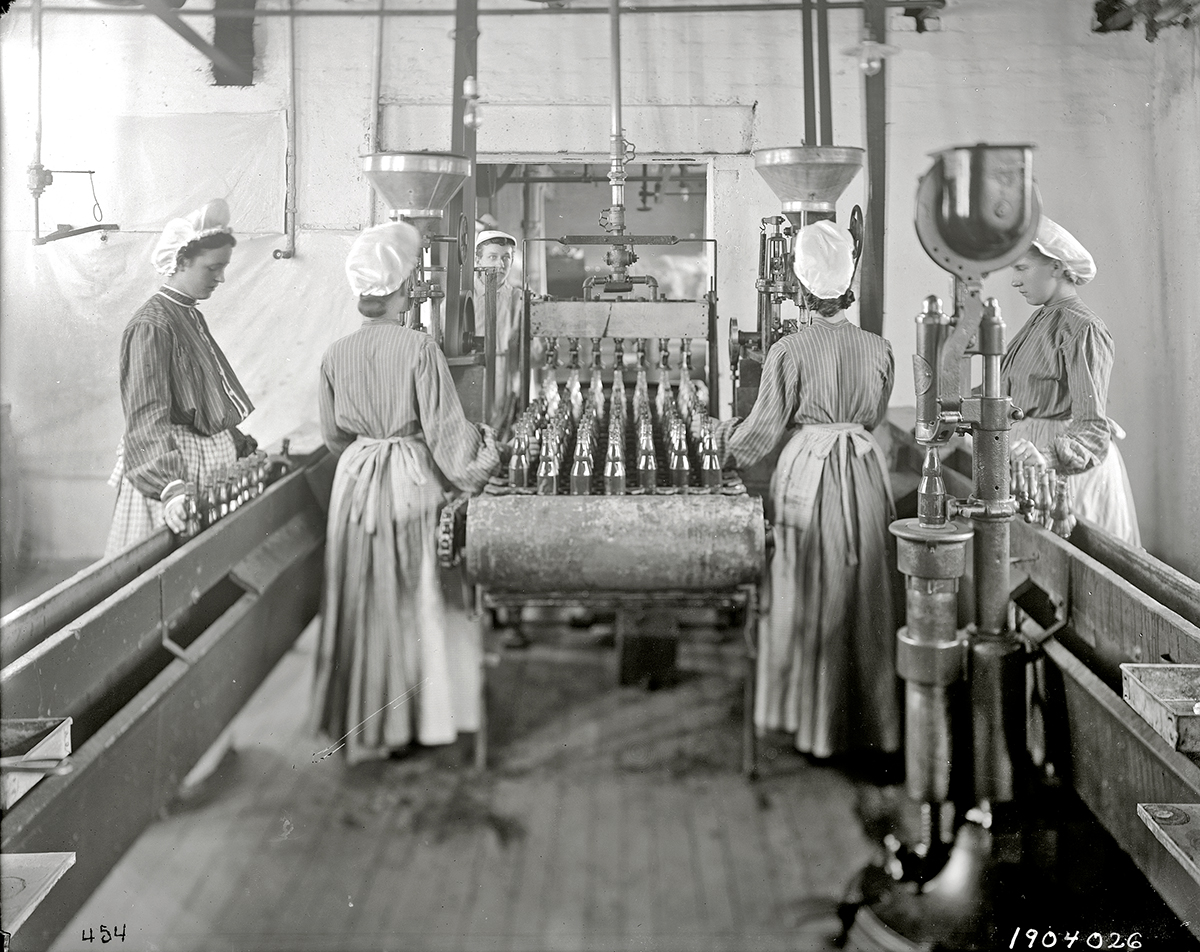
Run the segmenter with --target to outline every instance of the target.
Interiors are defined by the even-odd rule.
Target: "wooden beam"
[[[877,74],[865,77],[864,89],[866,120],[867,201],[860,295],[860,327],[878,334],[883,334],[886,219],[886,89],[887,65],[885,59]],[[864,0],[864,26],[877,43],[886,43],[887,25],[887,0]]]
[[[37,598],[10,613],[0,621],[0,666],[5,666],[41,642],[48,636],[81,616],[170,553],[176,546],[175,536],[165,526],[111,559],[93,563]]]
[[[1194,625],[1200,626],[1200,583],[1186,576],[1142,549],[1133,547],[1085,520],[1079,520],[1070,538],[1071,543],[1133,584],[1139,589],[1174,611]]]
[[[162,0],[141,0],[143,6],[161,20],[171,29],[202,53],[212,62],[237,82],[243,85],[251,85],[253,80],[252,75],[225,53],[216,47],[210,44],[190,27],[185,24],[172,7]]]

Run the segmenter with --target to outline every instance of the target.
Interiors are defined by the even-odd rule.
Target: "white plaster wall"
[[[1142,384],[1153,396],[1153,418],[1147,422],[1154,439],[1156,494],[1159,505],[1156,543],[1163,559],[1200,575],[1200,496],[1194,491],[1195,475],[1200,472],[1200,93],[1200,29],[1187,32],[1173,30],[1162,33],[1155,47],[1155,88],[1152,102],[1153,212],[1154,222],[1147,244],[1161,261],[1161,298],[1155,305],[1133,310],[1132,319],[1147,323],[1147,334],[1160,344],[1161,363],[1129,367],[1134,374],[1143,373]],[[1146,288],[1148,298],[1153,298],[1155,286]]]
[[[108,278],[113,246],[151,243],[161,218],[195,207],[215,186],[239,197],[235,225],[264,243],[241,258],[258,278],[215,295],[205,314],[229,318],[224,344],[237,368],[248,367],[259,409],[250,429],[268,440],[312,420],[299,374],[274,371],[270,351],[302,321],[305,345],[317,352],[343,329],[339,248],[369,217],[373,196],[357,168],[368,142],[375,20],[340,17],[296,20],[298,237],[296,259],[271,262],[282,231],[289,37],[286,19],[262,17],[255,27],[259,56],[253,88],[216,88],[204,58],[151,17],[46,15],[43,163],[52,168],[93,168],[106,219],[122,222],[121,241],[76,246],[73,267],[112,282],[64,315],[40,278],[51,247],[30,250],[32,211],[24,171],[33,154],[32,64],[28,11],[17,10],[1,21],[4,132],[0,189],[0,395],[12,402],[19,449],[30,472],[66,471],[93,484],[87,493],[40,489],[39,498],[103,499],[102,485],[120,429],[114,356],[122,324],[154,286],[154,276],[132,250],[118,280]],[[888,65],[888,185],[884,328],[897,354],[896,404],[911,403],[911,318],[926,293],[948,291],[949,279],[924,256],[911,228],[913,193],[933,149],[978,141],[1032,143],[1045,210],[1077,234],[1097,258],[1101,273],[1083,292],[1114,333],[1119,356],[1110,411],[1131,433],[1124,448],[1150,549],[1200,575],[1199,521],[1178,467],[1200,461],[1195,408],[1197,195],[1197,31],[1168,30],[1150,45],[1139,28],[1127,34],[1091,34],[1091,0],[951,0],[938,33],[914,34],[907,19],[892,13],[889,41],[902,50]],[[709,230],[720,242],[719,310],[752,328],[759,219],[777,211],[777,201],[753,170],[752,149],[800,143],[803,135],[799,13],[623,15],[622,85],[625,129],[641,155],[693,156],[711,161]],[[608,20],[604,15],[486,15],[501,6],[528,13],[531,3],[491,0],[480,19],[479,72],[485,120],[477,138],[481,157],[521,154],[604,157],[608,150],[610,85]],[[449,147],[453,18],[432,15],[389,18],[385,24],[380,146],[388,151]],[[835,141],[840,145],[864,145],[861,76],[841,50],[858,39],[858,13],[831,12]],[[99,552],[108,514],[35,520],[34,537],[45,552]],[[43,223],[84,223],[92,200],[80,177],[58,177],[43,198]],[[88,425],[54,437],[68,399],[44,384],[62,371],[86,382]],[[999,274],[988,281],[1015,333],[1028,311]],[[259,140],[224,137],[220,117],[265,119]],[[839,218],[866,198],[861,174],[839,204]],[[304,0],[299,6],[370,10],[375,3]],[[231,314],[259,329],[245,336]],[[189,19],[201,33],[211,35],[211,22]]]

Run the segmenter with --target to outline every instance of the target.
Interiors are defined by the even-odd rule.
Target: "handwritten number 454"
[[[106,944],[118,938],[124,943],[126,936],[126,927],[124,923],[118,928],[114,926],[111,928],[103,925],[99,926],[99,940],[102,944]],[[93,929],[89,928],[82,930],[81,941],[93,942],[98,938]]]

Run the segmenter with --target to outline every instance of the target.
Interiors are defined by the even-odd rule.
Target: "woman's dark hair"
[[[180,248],[176,256],[176,271],[182,269],[185,263],[189,262],[204,251],[212,250],[226,246],[233,247],[238,243],[233,235],[223,232],[218,232],[189,242]]]
[[[801,285],[803,307],[807,310],[814,311],[824,318],[832,317],[852,304],[856,298],[852,289],[848,289],[837,298],[829,299],[816,297],[808,288]]]
[[[389,301],[401,292],[401,288],[387,295],[360,295],[357,306],[361,315],[370,318],[378,318],[385,315]]]

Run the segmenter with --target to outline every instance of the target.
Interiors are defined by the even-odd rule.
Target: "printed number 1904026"
[[[1124,949],[1137,950],[1142,948],[1142,941],[1140,932],[1133,932],[1126,935],[1113,931],[1106,932],[1096,931],[1086,934],[1080,931],[1059,931],[1017,927],[1007,948],[1014,949],[1054,948],[1061,943],[1066,949],[1072,949],[1078,944],[1080,948],[1096,950],[1103,949]]]

